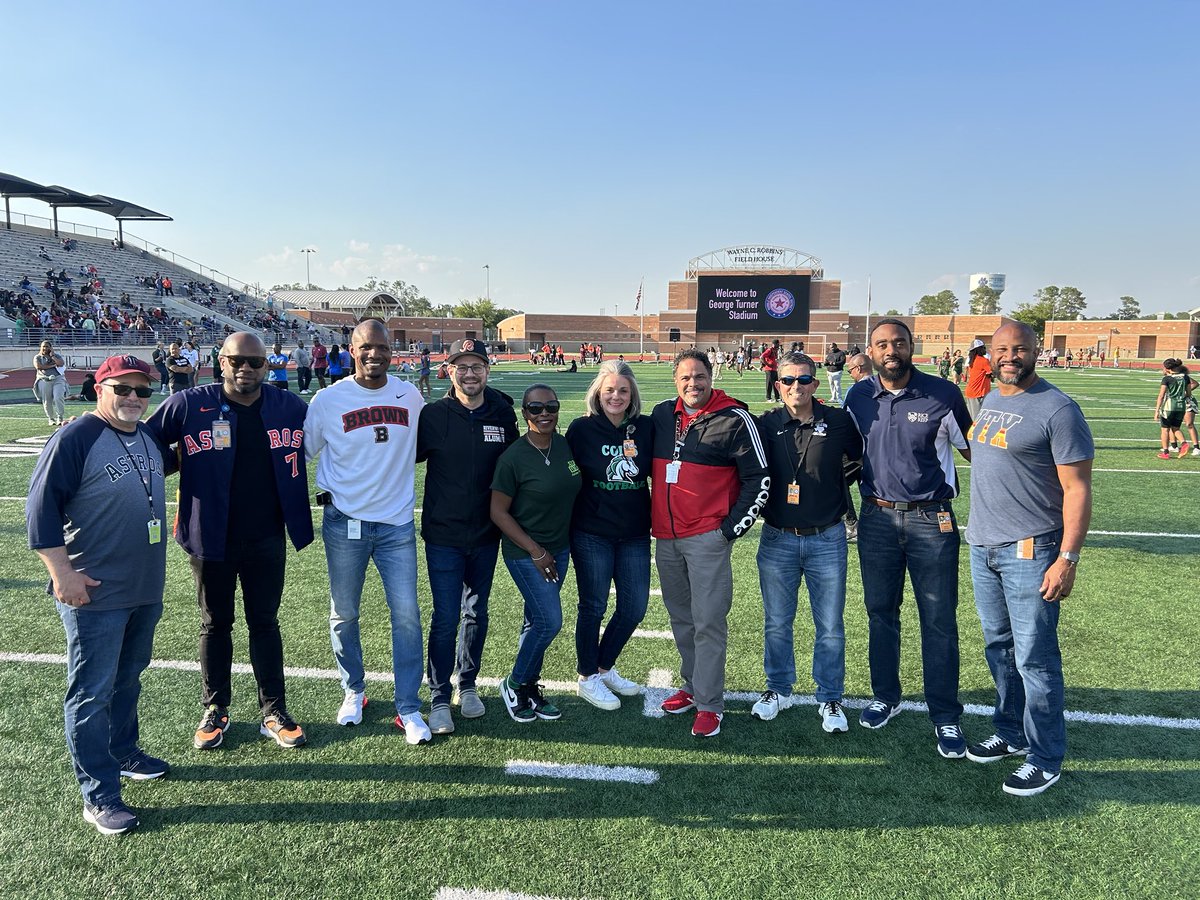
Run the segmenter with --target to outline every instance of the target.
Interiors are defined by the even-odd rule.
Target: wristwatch
[[[1080,554],[1078,553],[1067,551],[1060,552],[1060,557],[1073,565],[1077,565],[1080,560]]]

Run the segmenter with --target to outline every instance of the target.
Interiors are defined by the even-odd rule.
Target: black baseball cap
[[[461,357],[465,355],[474,355],[486,363],[490,362],[489,353],[487,345],[481,341],[469,337],[453,343],[448,358],[448,363],[454,363]]]

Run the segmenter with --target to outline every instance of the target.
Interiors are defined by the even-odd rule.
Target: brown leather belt
[[[901,511],[907,511],[931,507],[939,507],[948,501],[935,501],[893,502],[874,497],[864,498],[870,501],[881,507]]]
[[[841,520],[824,526],[797,528],[789,527],[776,527],[779,531],[798,536],[812,536],[823,532],[841,523]]]

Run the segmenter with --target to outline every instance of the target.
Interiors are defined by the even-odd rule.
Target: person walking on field
[[[967,371],[967,383],[964,393],[968,410],[973,419],[978,413],[984,398],[991,389],[992,375],[992,366],[986,355],[986,349],[983,341],[975,338],[969,350],[969,361]]]
[[[1160,422],[1162,448],[1157,456],[1161,459],[1169,459],[1172,445],[1178,444],[1178,456],[1182,458],[1188,454],[1192,446],[1183,438],[1182,427],[1187,408],[1192,381],[1178,358],[1168,358],[1163,361],[1163,375],[1155,405],[1155,416]]]

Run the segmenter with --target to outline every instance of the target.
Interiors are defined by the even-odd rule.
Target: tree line
[[[343,284],[332,290],[345,291],[355,290],[386,292],[399,300],[403,308],[403,315],[412,317],[463,318],[480,318],[486,331],[494,332],[499,322],[521,311],[497,306],[490,298],[465,299],[453,304],[435,304],[415,286],[399,279],[388,282],[372,276],[360,287],[351,287]],[[298,283],[272,285],[271,292],[286,290],[326,290],[318,285],[306,286]]]

